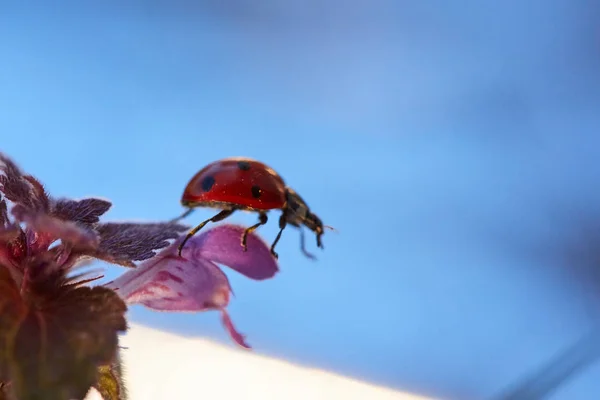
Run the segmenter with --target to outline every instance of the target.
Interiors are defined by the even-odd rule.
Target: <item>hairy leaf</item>
[[[0,175],[0,190],[8,200],[25,207],[37,210],[47,210],[49,202],[49,200],[41,184],[34,178],[30,176],[24,176],[15,163],[0,152],[0,171],[4,173]]]
[[[104,400],[126,400],[128,396],[123,379],[123,369],[120,356],[118,356],[116,360],[111,365],[101,366],[99,369],[99,378],[97,384],[94,386]]]
[[[0,263],[0,314],[3,318],[0,318],[0,382],[6,383],[10,382],[9,353],[7,345],[10,337],[18,327],[20,317],[24,311],[24,307],[20,299],[18,288],[8,268]],[[3,391],[9,392],[8,388],[4,386]]]
[[[73,246],[77,247],[92,248],[96,247],[98,243],[98,235],[94,232],[92,228],[72,221],[65,221],[49,215],[43,212],[33,211],[17,204],[11,211],[17,221],[26,222],[29,229],[35,233],[34,241],[30,241],[30,250],[36,251],[46,251],[51,243],[57,239],[61,239],[63,243],[68,243]]]
[[[0,264],[10,265],[19,263],[27,256],[26,236],[24,231],[17,225],[10,225],[7,227],[3,228],[0,234]]]
[[[99,217],[108,211],[112,204],[106,200],[95,198],[87,198],[82,200],[60,199],[53,202],[51,213],[54,217],[64,220],[73,221],[88,224],[94,224],[99,222]]]
[[[128,266],[134,266],[133,261],[141,261],[146,260],[152,257],[156,254],[156,250],[162,249],[170,244],[169,239],[177,239],[188,227],[179,224],[167,223],[105,223],[98,225],[96,229],[100,238],[100,242],[98,247],[92,255],[97,258],[113,263]]]
[[[19,400],[66,400],[74,398],[83,398],[91,386],[97,382],[98,367],[113,362],[117,349],[117,334],[126,330],[125,312],[127,306],[114,292],[106,288],[65,285],[66,278],[59,274],[52,276],[45,275],[43,281],[30,283],[30,289],[23,295],[5,268],[0,268],[0,303],[2,315],[0,327],[0,333],[2,361],[0,370],[10,378],[12,389]]]
[[[30,175],[24,175],[23,178],[25,180],[32,186],[32,194],[35,199],[37,199],[38,204],[40,209],[46,211],[49,209],[50,199],[48,195],[40,181],[39,181],[34,177]]]
[[[0,227],[3,227],[7,225],[9,221],[8,220],[8,212],[7,205],[1,194],[0,195]]]

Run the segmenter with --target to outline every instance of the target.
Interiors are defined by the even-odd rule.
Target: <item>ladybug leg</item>
[[[217,222],[222,220],[230,216],[235,210],[230,209],[228,210],[223,210],[211,218],[204,221],[188,232],[186,236],[179,246],[178,250],[178,254],[181,258],[181,253],[186,242],[199,231],[209,222]]]
[[[271,246],[270,250],[272,255],[276,258],[278,258],[278,254],[273,250],[280,239],[283,231],[287,225],[287,213],[283,212],[280,217],[279,221],[279,225],[280,229],[274,241]]]
[[[195,209],[193,208],[189,208],[189,209],[179,216],[169,221],[169,223],[175,223],[180,220],[185,218],[195,211]]]
[[[304,231],[301,227],[300,229],[300,236],[301,250],[306,257],[313,260],[316,260],[316,256],[306,250],[305,243],[305,236]]]
[[[260,213],[259,216],[259,222],[247,228],[244,232],[242,236],[241,244],[243,248],[244,251],[247,251],[247,238],[248,234],[249,234],[258,228],[258,227],[267,223],[268,219],[267,215],[264,213]]]
[[[321,237],[323,233],[322,231],[319,231],[316,236],[317,246],[320,248],[324,248],[324,247],[321,241]]]

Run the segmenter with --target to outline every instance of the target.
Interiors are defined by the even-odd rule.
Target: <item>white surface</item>
[[[128,348],[123,351],[125,373],[131,400],[177,400],[208,399],[279,400],[283,399],[322,400],[342,399],[349,400],[433,400],[429,398],[404,393],[358,381],[321,370],[297,366],[282,360],[274,359],[202,339],[184,337],[133,324],[127,334],[122,339],[121,345]],[[101,399],[97,392],[91,392],[85,400]]]

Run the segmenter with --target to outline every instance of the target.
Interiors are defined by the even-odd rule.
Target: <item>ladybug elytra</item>
[[[181,204],[189,210],[173,221],[177,221],[191,214],[196,208],[205,207],[221,209],[219,213],[201,223],[190,231],[179,246],[179,256],[187,241],[208,223],[222,221],[238,210],[244,211],[257,212],[259,221],[245,230],[241,239],[241,244],[245,252],[248,248],[246,243],[248,234],[268,222],[267,212],[274,209],[278,209],[282,211],[279,221],[279,231],[271,247],[271,253],[276,259],[278,256],[274,249],[280,238],[283,231],[288,224],[300,229],[304,226],[315,233],[318,247],[323,248],[321,241],[324,225],[318,216],[311,212],[306,202],[292,189],[288,187],[278,173],[264,163],[246,157],[233,157],[223,159],[210,163],[193,176],[186,186],[181,199]],[[315,258],[304,248],[304,235],[301,229],[301,249],[308,258]]]

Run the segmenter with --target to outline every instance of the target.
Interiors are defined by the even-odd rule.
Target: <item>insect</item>
[[[171,221],[174,222],[184,218],[200,207],[205,207],[221,209],[219,213],[199,224],[189,232],[179,246],[179,256],[188,240],[210,222],[222,221],[238,210],[258,213],[258,222],[245,230],[241,239],[241,244],[246,252],[248,234],[268,222],[267,211],[278,209],[282,211],[279,221],[279,231],[270,249],[273,256],[278,259],[278,255],[274,250],[284,230],[288,224],[299,228],[306,227],[315,233],[318,247],[323,248],[321,240],[325,227],[319,217],[311,212],[306,202],[292,189],[287,186],[281,176],[270,167],[259,161],[243,157],[230,157],[210,163],[193,176],[186,186],[181,199],[181,204],[188,209],[179,217]],[[313,255],[306,251],[304,244],[304,235],[301,229],[301,249],[306,256],[315,259]]]

